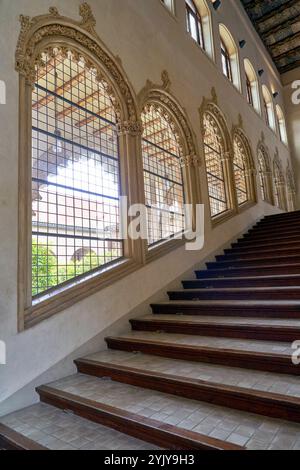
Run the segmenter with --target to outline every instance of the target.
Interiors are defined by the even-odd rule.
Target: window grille
[[[123,256],[123,242],[120,236],[119,207],[120,186],[118,137],[116,131],[116,117],[112,102],[106,91],[106,84],[97,82],[95,71],[86,69],[83,59],[75,58],[71,52],[63,55],[58,49],[44,54],[44,65],[37,69],[36,82],[32,98],[32,295],[37,296],[55,288],[60,285],[105,266]]]
[[[218,129],[217,124],[211,116],[205,113],[204,120],[204,144],[206,168],[209,195],[211,212],[212,217],[216,216],[226,211],[228,208],[224,173],[222,161],[222,153],[221,138]]]
[[[177,137],[170,122],[169,116],[157,106],[148,105],[142,114],[143,129],[142,150],[143,158],[144,178],[145,196],[148,220],[148,243],[151,246],[167,238],[173,237],[184,230],[184,193],[183,180],[180,162],[181,153]]]
[[[236,190],[237,192],[238,204],[241,205],[248,201],[249,197],[248,193],[246,175],[246,167],[245,163],[246,159],[245,150],[243,145],[239,138],[235,136],[234,143],[234,159],[233,163],[235,182]]]

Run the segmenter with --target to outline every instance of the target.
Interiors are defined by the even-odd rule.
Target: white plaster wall
[[[17,334],[17,242],[18,236],[17,213],[18,181],[18,76],[14,69],[14,55],[19,31],[18,14],[33,16],[46,13],[50,6],[57,6],[62,15],[78,18],[79,0],[0,0],[0,79],[5,80],[7,87],[7,105],[0,105],[0,330],[0,339],[7,341],[8,365],[0,367],[0,415],[1,403],[62,361],[127,314],[157,295],[159,301],[163,287],[185,275],[190,275],[194,265],[199,266],[220,247],[225,245],[264,214],[276,212],[274,208],[260,201],[258,205],[213,230],[209,218],[207,187],[204,166],[201,171],[201,190],[206,209],[206,242],[203,252],[187,252],[182,248],[149,265],[50,319],[21,334]],[[89,0],[97,21],[97,32],[108,48],[122,59],[123,66],[137,94],[148,79],[159,84],[162,70],[168,70],[172,83],[172,91],[187,111],[201,148],[200,124],[198,110],[204,96],[209,97],[212,85],[216,88],[220,105],[228,121],[229,128],[238,123],[238,113],[242,115],[246,132],[251,142],[254,153],[263,130],[272,156],[278,146],[285,167],[289,157],[288,149],[280,143],[278,137],[266,127],[263,120],[248,105],[245,98],[221,75],[218,40],[218,22],[224,23],[230,30],[236,41],[247,39],[247,45],[241,52],[241,71],[243,57],[248,57],[256,68],[264,68],[266,72],[262,81],[280,92],[279,102],[283,108],[280,79],[267,53],[259,41],[245,13],[239,9],[237,0],[225,0],[219,12],[213,12],[216,64],[209,59],[185,31],[184,0],[176,0],[176,17],[171,16],[159,0]]]

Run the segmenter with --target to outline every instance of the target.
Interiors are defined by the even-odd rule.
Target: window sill
[[[236,215],[237,215],[237,212],[233,209],[231,209],[227,211],[226,212],[214,217],[215,218],[211,218],[211,222],[212,228],[214,228],[230,219]]]
[[[179,238],[175,239],[164,241],[157,245],[149,249],[146,255],[146,262],[147,264],[171,252],[176,249],[180,248],[182,246],[186,243],[184,239],[177,239]]]
[[[238,214],[240,214],[249,209],[252,207],[254,207],[257,203],[253,201],[246,201],[246,202],[242,204],[239,206],[238,207]]]
[[[114,267],[107,269],[80,283],[72,285],[72,287],[68,287],[63,290],[57,291],[45,298],[39,301],[36,301],[33,306],[25,310],[24,315],[25,329],[30,328],[41,322],[70,307],[76,303],[96,293],[121,279],[131,273],[142,267],[141,265],[131,260],[120,260]]]

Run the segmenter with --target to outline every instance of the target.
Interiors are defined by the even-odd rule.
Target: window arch
[[[65,307],[66,302],[73,302],[99,289],[99,275],[104,283],[118,276],[133,256],[133,243],[122,239],[120,228],[120,192],[127,194],[131,204],[135,197],[128,185],[132,170],[127,173],[130,139],[141,127],[138,117],[136,99],[126,78],[119,65],[100,43],[94,30],[95,20],[89,6],[83,3],[80,7],[81,21],[68,20],[61,16],[56,8],[50,8],[49,13],[35,18],[21,17],[21,31],[16,53],[16,69],[20,75],[21,98],[20,103],[20,173],[21,177],[19,207],[20,215],[19,302],[20,329],[24,328],[24,324],[36,321],[38,314],[53,314]],[[83,280],[89,283],[89,289],[79,287]],[[65,300],[59,303],[56,296],[63,294]],[[115,263],[122,258],[126,258],[121,264]]]
[[[265,117],[267,125],[273,130],[275,131],[276,129],[273,103],[270,91],[269,90],[265,85],[262,86],[263,100]]]
[[[239,90],[241,89],[240,84],[240,78],[239,59],[238,50],[234,40],[231,34],[227,28],[221,23],[219,27],[221,48],[222,70],[224,75],[233,83],[235,87]]]
[[[295,199],[296,195],[296,187],[293,173],[289,166],[288,166],[286,174],[287,188],[287,201],[288,211],[291,212],[295,211],[295,207],[296,203]]]
[[[259,89],[257,76],[253,67],[251,63],[248,59],[244,59],[244,63],[245,72],[246,80],[247,102],[260,114],[261,111],[260,104]]]
[[[213,57],[212,33],[211,28],[211,16],[210,11],[207,5],[205,0],[186,0],[186,6],[187,30],[191,36],[212,59]]]
[[[270,163],[270,159],[267,151],[264,145],[260,144],[258,147],[258,151],[257,155],[259,168],[259,184],[262,200],[273,204],[272,174]]]
[[[276,105],[276,113],[279,131],[280,137],[281,142],[283,142],[286,146],[288,143],[285,118],[282,110],[280,106],[278,105]]]
[[[189,201],[190,197],[189,186],[184,184],[189,180],[189,171],[185,166],[186,158],[195,158],[197,154],[190,125],[181,107],[167,91],[155,89],[147,90],[147,86],[140,96],[142,115],[143,132],[142,139],[142,154],[143,160],[145,204],[147,209],[148,231],[148,246],[152,247],[169,238],[174,238],[185,230],[185,222],[184,203]]]
[[[203,119],[203,137],[205,158],[210,208],[212,219],[217,218],[235,207],[234,206],[231,189],[233,180],[232,173],[232,163],[231,159],[232,151],[230,144],[230,139],[225,120],[217,106],[210,102],[203,112],[202,121]]]
[[[278,156],[277,155],[274,159],[273,165],[274,187],[274,205],[283,210],[286,210],[285,189],[285,180],[282,169],[282,166]]]
[[[234,132],[233,142],[234,152],[233,166],[238,203],[239,207],[247,203],[254,202],[256,198],[255,193],[255,178],[254,180],[255,169],[250,145],[248,140],[241,129],[236,129]]]

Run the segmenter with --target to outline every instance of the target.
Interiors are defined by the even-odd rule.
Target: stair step
[[[299,219],[300,217],[300,211],[296,211],[292,212],[279,214],[273,214],[265,217],[263,220],[267,222],[272,221],[283,221],[295,219]]]
[[[180,361],[175,359],[163,358],[142,354],[136,354],[120,351],[104,351],[75,361],[78,371],[81,373],[101,378],[106,377],[119,382],[154,390],[195,400],[202,401],[275,418],[285,419],[296,422],[300,422],[300,386],[295,376],[285,376],[251,370],[247,370],[214,365]]]
[[[217,255],[216,257],[217,261],[229,260],[256,259],[259,257],[266,259],[274,259],[274,249],[264,250],[252,250],[254,251],[246,250],[238,250],[226,249],[224,251],[225,255]],[[287,255],[288,256],[293,255],[300,256],[300,246],[296,249],[297,248],[283,249],[276,249],[276,255],[281,256]]]
[[[282,235],[294,233],[299,233],[300,229],[300,223],[299,223],[291,225],[292,224],[283,224],[280,226],[270,226],[272,227],[266,226],[268,227],[262,226],[255,226],[250,229],[247,233],[247,237],[248,236],[256,234],[261,234],[259,235],[265,234],[271,236],[274,234],[280,234]]]
[[[252,259],[226,260],[211,262],[206,263],[208,269],[223,269],[237,267],[242,267],[263,266],[272,264],[277,266],[278,265],[287,264],[291,263],[300,265],[300,256],[297,256],[296,254],[288,256],[274,256],[274,252],[272,257],[267,258],[261,257],[257,257]]]
[[[129,385],[111,382],[79,374],[74,379],[74,384],[71,388],[72,392],[67,391],[70,387],[64,381],[48,386],[39,387],[37,390],[43,402],[66,410],[70,410],[78,415],[130,435],[166,449],[175,450],[243,450],[242,446],[233,443],[220,440],[201,433],[179,427],[173,424],[135,412],[128,411],[128,407],[142,410],[147,408],[147,400],[154,398],[155,393]],[[164,399],[171,404],[174,397],[158,393],[155,401]],[[112,398],[114,402],[118,402],[118,408],[108,404]],[[187,400],[186,406],[194,404],[191,400]],[[158,414],[152,409],[152,415]],[[88,382],[91,387],[86,387]],[[76,394],[72,393],[76,388]],[[131,406],[125,406],[131,402]]]
[[[7,425],[10,433],[14,434],[16,429],[21,429],[18,433],[21,437],[21,444],[25,443],[27,450],[110,450],[114,449],[141,450],[151,450],[158,449],[153,445],[151,445],[146,442],[136,439],[104,426],[87,420],[44,403],[39,403],[28,408],[18,411],[0,419]],[[26,446],[27,436],[35,441]],[[2,435],[2,427],[0,424],[0,440]]]
[[[269,342],[259,341],[196,336],[161,333],[132,332],[126,336],[105,338],[109,348],[125,351],[140,352],[148,354],[185,360],[210,363],[235,367],[241,367],[245,368],[292,375],[300,375],[300,367],[294,365],[291,360],[293,351],[289,343]]]
[[[258,242],[262,243],[266,241],[276,242],[287,241],[300,241],[300,233],[297,231],[296,233],[288,234],[281,234],[277,235],[277,234],[262,235],[258,234],[244,235],[242,239],[238,239],[238,241],[242,241],[255,243]]]
[[[219,288],[209,289],[205,288],[193,289],[185,289],[167,292],[170,300],[195,300],[193,301],[202,300],[273,300],[277,299],[282,300],[290,300],[294,299],[300,301],[300,286],[294,287],[283,286],[281,287],[258,287],[236,288]]]
[[[232,316],[237,316],[259,318],[281,318],[300,319],[300,302],[285,300],[267,301],[261,300],[257,301],[251,300],[244,301],[238,300],[223,301],[219,300],[213,301],[173,301],[157,303],[151,305],[153,313],[157,314],[194,315]]]
[[[264,220],[259,221],[256,225],[254,225],[252,229],[271,229],[269,230],[287,228],[300,227],[300,218],[298,218],[293,220],[287,221],[274,221],[272,222]]]
[[[201,402],[160,392],[113,381],[104,380],[94,377],[79,374],[51,385],[43,391],[42,398],[79,413],[91,412],[92,419],[103,416],[103,410],[107,413],[107,408],[118,406],[118,416],[125,417],[129,414],[132,420],[126,422],[126,433],[134,429],[139,432],[142,425],[143,436],[153,440],[158,437],[164,448],[185,450],[204,449],[241,449],[240,445],[251,450],[263,446],[270,449],[280,446],[281,435],[285,437],[284,445],[290,448],[297,447],[299,440],[299,424],[274,419],[246,412],[226,408],[213,404]],[[266,434],[263,429],[275,428],[275,432]],[[266,440],[257,439],[263,434]],[[112,420],[110,414],[107,419]]]
[[[230,249],[233,251],[243,251],[247,250],[248,252],[253,251],[260,251],[272,249],[274,251],[278,249],[282,249],[286,248],[288,249],[299,248],[300,243],[299,239],[292,241],[283,241],[274,243],[274,241],[270,240],[263,243],[258,243],[246,242],[248,241],[240,238],[240,241],[232,244]]]
[[[17,432],[11,428],[5,425],[0,423],[0,450],[17,451],[41,451],[48,450],[43,446],[25,436],[21,433]]]
[[[222,278],[217,277],[213,278],[205,278],[189,280],[182,281],[183,287],[187,289],[195,289],[202,288],[211,289],[221,287],[231,288],[242,287],[274,287],[279,286],[286,287],[290,286],[291,287],[300,286],[300,275],[295,274],[291,275],[288,274],[284,275],[255,276],[226,277]]]
[[[245,267],[238,267],[219,269],[212,269],[206,270],[196,271],[196,275],[199,279],[203,278],[216,277],[226,277],[243,276],[241,277],[250,276],[257,276],[277,274],[300,274],[300,263],[278,264],[270,264],[272,263],[261,266],[257,265]]]
[[[248,318],[226,317],[203,316],[205,317],[189,315],[180,316],[176,315],[164,315],[154,314],[135,319],[130,320],[133,331],[145,331],[183,334],[230,338],[251,339],[269,341],[288,342],[292,343],[300,337],[300,320],[286,320]]]

